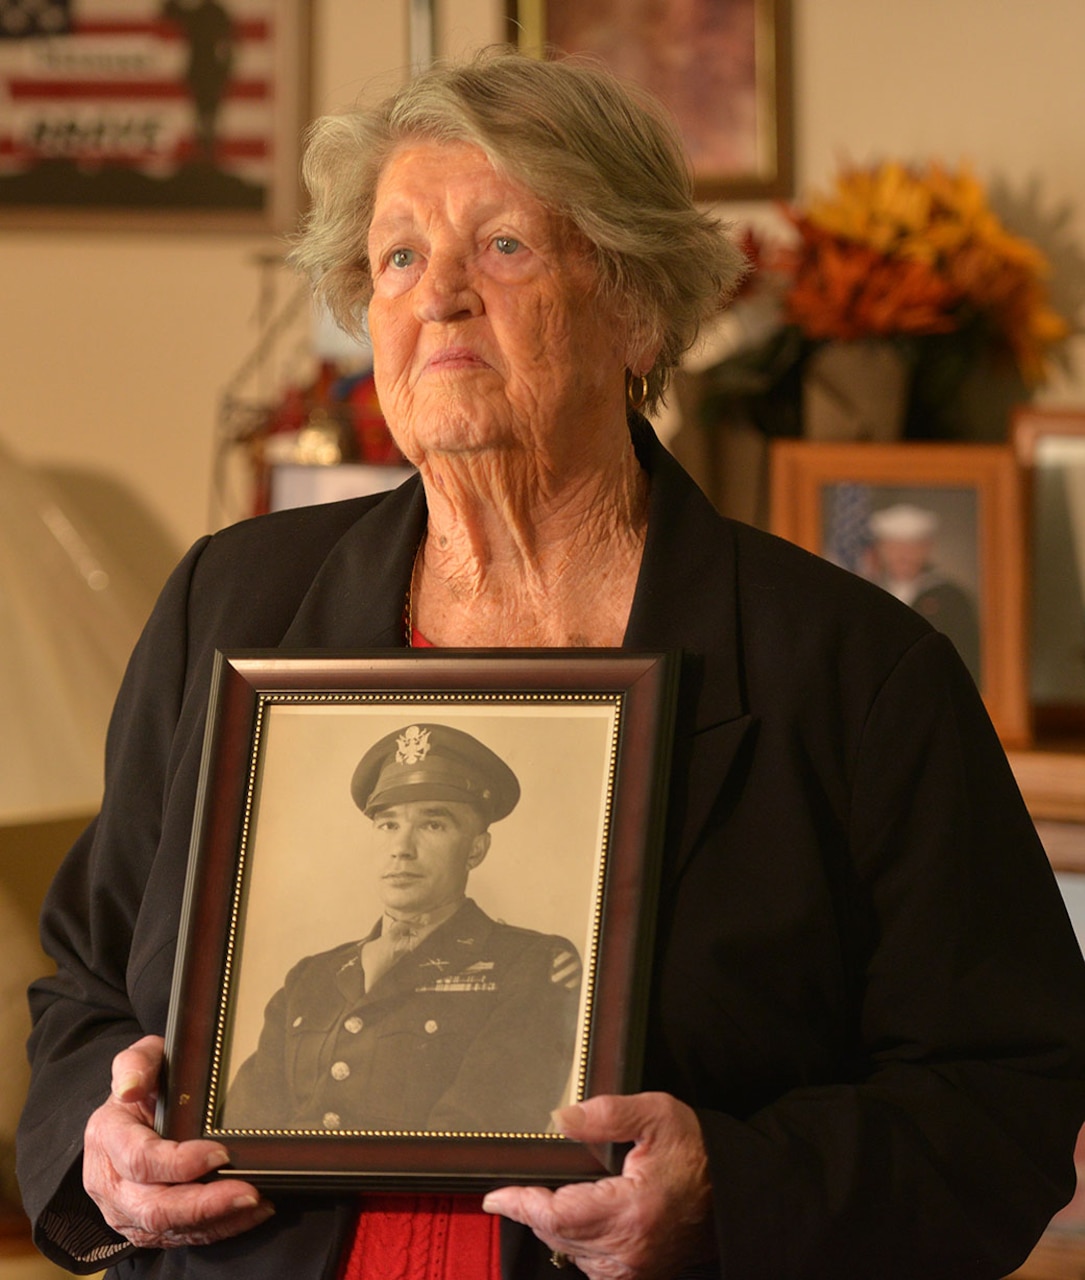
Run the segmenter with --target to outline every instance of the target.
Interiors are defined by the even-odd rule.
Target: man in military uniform
[[[381,739],[362,757],[352,778],[352,796],[374,826],[382,917],[365,938],[299,961],[268,1005],[257,1051],[243,1063],[226,1096],[221,1123],[228,1128],[544,1133],[566,1086],[573,1057],[581,971],[577,949],[566,939],[496,922],[466,896],[467,879],[490,850],[490,824],[510,814],[520,797],[519,781],[506,763],[473,736],[444,724],[412,724]]]
[[[932,626],[950,638],[975,680],[979,683],[981,662],[979,619],[975,602],[966,590],[939,570],[936,564],[936,540],[939,524],[936,512],[907,503],[898,503],[873,512],[869,518],[871,571],[867,576],[925,617]]]

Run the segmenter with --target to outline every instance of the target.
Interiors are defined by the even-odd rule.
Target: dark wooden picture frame
[[[599,1093],[634,1091],[638,1085],[677,680],[678,655],[550,650],[546,651],[440,651],[346,656],[278,651],[234,652],[217,655],[166,1040],[166,1082],[159,1104],[158,1129],[173,1140],[208,1136],[226,1145],[232,1161],[221,1173],[279,1186],[481,1190],[508,1182],[560,1183],[618,1172],[619,1151],[576,1144],[540,1124],[494,1126],[489,1117],[524,1103],[533,1115]],[[351,796],[351,777],[360,755],[391,738],[399,746],[451,729],[469,733],[512,768],[520,782],[519,806],[494,826],[493,851],[471,875],[469,893],[492,921],[508,919],[516,936],[561,941],[551,984],[565,975],[570,950],[578,952],[583,976],[575,996],[576,1026],[565,1093],[541,1105],[512,1091],[524,1088],[515,1070],[498,1070],[500,1098],[478,1102],[478,1118],[449,1129],[427,1120],[374,1124],[346,1111],[254,1124],[231,1109],[230,1090],[238,1066],[262,1053],[287,973],[329,955],[334,977],[358,961],[365,936],[382,907],[365,904],[359,848],[372,828]],[[422,1032],[375,1048],[397,1053],[389,1094],[411,1089],[441,1036],[479,990],[503,991],[484,999],[518,1000],[499,960],[483,951],[473,963],[424,956],[425,941],[409,959],[418,968],[388,1010],[409,1010]],[[440,956],[471,940],[459,924]],[[352,1032],[362,1027],[357,1002],[350,1017],[333,1023]],[[469,1053],[462,1025],[451,1052]]]
[[[793,194],[793,127],[790,0],[697,0],[674,13],[666,0],[654,8],[655,26],[646,30],[644,15],[621,0],[507,0],[508,41],[537,57],[554,51],[590,55],[601,59],[618,74],[654,92],[673,112],[692,160],[696,195],[701,200],[738,200],[788,197]]]
[[[0,41],[0,226],[31,228],[204,230],[278,233],[293,229],[301,204],[299,161],[309,95],[309,6],[306,0],[200,0],[190,5],[167,0],[72,0],[66,5],[41,6],[42,18],[27,17],[22,33],[8,30]]]
[[[1006,747],[1029,746],[1032,731],[1027,682],[1025,539],[1021,474],[1012,446],[991,444],[833,443],[787,440],[774,442],[771,454],[771,531],[865,576],[873,576],[834,549],[831,505],[845,505],[839,521],[853,547],[870,540],[867,523],[874,510],[901,504],[924,510],[938,522],[938,566],[947,582],[959,588],[955,596],[972,596],[979,656],[974,673],[992,721]],[[940,628],[959,640],[949,625]],[[965,644],[957,643],[966,661]]]

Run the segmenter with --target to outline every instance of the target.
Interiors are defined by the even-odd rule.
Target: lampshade
[[[0,823],[30,822],[95,810],[101,796],[103,747],[110,710],[142,620],[125,590],[123,565],[115,561],[87,523],[68,508],[58,490],[41,474],[22,464],[0,444]]]

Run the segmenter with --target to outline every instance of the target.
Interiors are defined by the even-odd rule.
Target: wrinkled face
[[[585,415],[610,414],[623,424],[625,354],[620,325],[596,296],[596,271],[588,247],[579,234],[518,185],[497,174],[481,151],[467,144],[422,141],[403,145],[386,164],[378,185],[368,244],[374,289],[368,316],[379,402],[402,451],[415,462],[428,453],[527,448],[560,458],[563,450],[576,449]]]
[[[485,858],[491,839],[476,808],[460,801],[410,801],[378,810],[373,817],[379,889],[384,906],[409,914],[433,911],[464,896],[469,872]]]

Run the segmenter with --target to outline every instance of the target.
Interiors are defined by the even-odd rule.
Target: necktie
[[[363,963],[367,990],[371,990],[378,980],[403,956],[417,945],[417,927],[411,922],[384,917],[381,935],[366,945],[363,951]]]
[[[414,948],[417,942],[417,927],[409,921],[386,918],[382,926],[382,937],[386,931],[393,957],[397,959]]]

